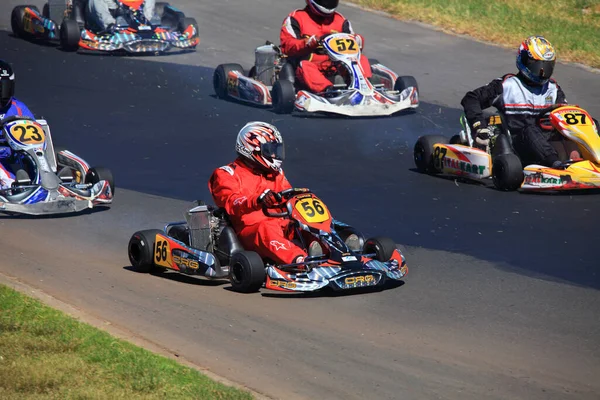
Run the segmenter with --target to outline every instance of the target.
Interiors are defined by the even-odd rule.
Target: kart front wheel
[[[164,270],[163,268],[157,267],[154,263],[154,251],[156,234],[162,234],[163,232],[157,229],[150,230],[147,230],[135,232],[130,239],[128,245],[128,256],[132,266],[135,271],[145,273]]]
[[[413,152],[415,164],[419,172],[426,173],[437,173],[441,172],[434,166],[434,145],[438,143],[448,144],[448,138],[440,135],[426,135],[419,137],[414,147],[414,152]]]
[[[257,253],[250,251],[239,251],[234,253],[231,258],[229,276],[233,291],[244,293],[250,293],[259,291],[265,281],[266,277],[265,267],[263,261]]]
[[[227,99],[229,90],[228,89],[228,79],[229,73],[233,71],[237,71],[243,74],[244,70],[242,66],[238,64],[220,64],[215,70],[213,77],[213,84],[214,90],[217,96],[222,99]]]
[[[294,85],[290,81],[285,79],[282,79],[275,82],[272,89],[272,102],[275,113],[280,114],[290,114],[294,110],[294,106],[296,95]]]
[[[60,32],[60,43],[63,50],[68,51],[75,51],[79,48],[79,44],[81,33],[79,25],[77,21],[73,19],[64,19],[61,25]]]
[[[500,190],[507,191],[513,191],[520,188],[524,180],[524,176],[522,164],[518,156],[512,153],[508,153],[506,154],[500,154],[494,158],[492,168],[492,176],[495,187]]]
[[[366,254],[375,254],[375,259],[381,262],[385,262],[391,259],[393,254],[396,249],[396,245],[394,241],[390,238],[386,237],[375,237],[368,239],[365,243],[363,253]]]
[[[419,90],[418,85],[416,79],[412,76],[401,76],[399,77],[398,77],[394,85],[394,90],[401,92],[406,89],[410,87],[414,87],[419,93]]]
[[[108,181],[111,191],[114,197],[115,191],[114,179],[112,173],[108,168],[102,167],[95,167],[89,169],[86,175],[85,179],[85,183],[95,184],[103,180]]]

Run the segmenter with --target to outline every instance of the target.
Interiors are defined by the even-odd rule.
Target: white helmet
[[[272,170],[278,173],[281,172],[282,163],[285,157],[284,145],[282,137],[278,129],[274,126],[265,122],[256,121],[248,123],[239,131],[236,142],[236,152],[250,161],[262,170]]]
[[[329,16],[334,13],[339,4],[339,0],[305,0],[310,10],[314,13],[321,16]]]

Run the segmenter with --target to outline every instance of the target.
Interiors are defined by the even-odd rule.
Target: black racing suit
[[[488,84],[467,93],[461,101],[467,120],[471,127],[477,122],[481,123],[478,128],[487,127],[487,122],[483,115],[483,109],[493,106],[503,112],[507,119],[506,123],[512,135],[516,135],[515,149],[520,153],[529,153],[535,163],[551,166],[559,159],[558,153],[549,142],[552,132],[543,131],[536,123],[536,119],[541,109],[546,108],[554,104],[565,104],[567,101],[564,93],[558,84],[553,79],[541,86],[530,86],[520,75],[508,74],[494,80]]]

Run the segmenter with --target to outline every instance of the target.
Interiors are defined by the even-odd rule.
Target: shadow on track
[[[594,221],[600,221],[600,209],[595,196],[531,196],[487,190],[479,186],[413,173],[412,149],[418,136],[432,132],[452,136],[459,128],[460,110],[423,102],[415,113],[379,119],[352,119],[308,118],[277,115],[267,110],[215,99],[212,86],[212,69],[125,57],[85,57],[44,48],[10,37],[5,33],[0,35],[3,58],[13,63],[17,74],[17,94],[37,115],[47,117],[56,143],[74,151],[92,164],[106,165],[114,172],[120,187],[180,199],[210,199],[206,183],[213,170],[235,159],[234,143],[238,130],[249,120],[263,120],[273,123],[281,129],[286,142],[286,174],[294,186],[309,187],[327,203],[335,218],[354,225],[368,235],[388,235],[403,245],[460,253],[492,262],[512,272],[543,279],[549,279],[600,289],[600,277],[594,241],[598,236]],[[410,266],[419,260],[408,260]],[[425,98],[434,94],[422,93]]]

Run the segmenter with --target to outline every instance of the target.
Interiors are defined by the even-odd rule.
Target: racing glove
[[[277,194],[269,189],[267,189],[258,197],[257,202],[258,205],[269,208],[274,206],[280,202],[278,198]]]
[[[487,146],[489,144],[489,140],[491,136],[491,131],[488,127],[484,125],[479,121],[473,124],[473,128],[475,132],[474,138],[476,143],[483,146]]]
[[[319,39],[315,36],[317,35],[313,35],[305,39],[305,42],[306,48],[311,48],[309,49],[317,48],[319,45]]]

